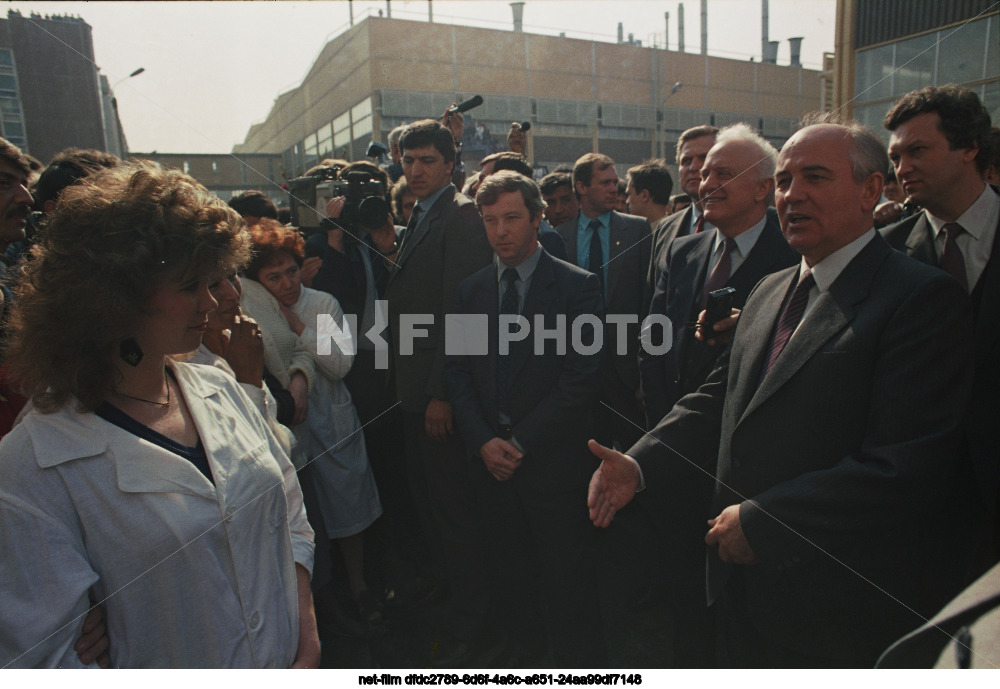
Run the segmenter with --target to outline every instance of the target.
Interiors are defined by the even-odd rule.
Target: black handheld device
[[[702,332],[707,335],[711,335],[713,326],[719,321],[730,316],[732,306],[733,296],[736,291],[733,287],[726,287],[709,293],[706,308],[706,314]]]

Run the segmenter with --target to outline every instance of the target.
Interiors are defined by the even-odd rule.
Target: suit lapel
[[[742,420],[783,385],[833,337],[847,326],[854,317],[856,305],[867,297],[879,266],[892,249],[877,233],[875,238],[849,263],[827,291],[821,294],[758,387],[741,416]],[[758,344],[758,352],[753,373],[759,372],[780,312],[780,307],[776,315],[766,321],[770,326],[769,333],[762,345]]]
[[[698,314],[700,297],[707,275],[707,266],[714,243],[714,235],[705,232],[703,237],[699,237],[688,254],[685,264],[677,278],[677,284],[685,288],[683,294],[677,295],[682,299],[679,303],[684,310],[680,315],[684,323],[695,320]],[[683,327],[674,333],[676,352],[676,360],[679,364],[685,360],[687,337],[680,337],[681,333],[688,333],[687,327]]]
[[[619,258],[636,240],[633,236],[629,226],[617,212],[611,211],[609,219],[609,255],[606,260],[608,271],[608,283],[606,289],[607,303],[612,303],[614,293],[623,271],[624,261]]]
[[[579,266],[578,258],[577,237],[578,233],[579,213],[573,220],[558,227],[557,231],[563,239],[566,249],[569,263]]]
[[[744,302],[752,289],[762,277],[788,265],[782,260],[786,252],[791,251],[783,237],[776,218],[769,213],[764,228],[750,252],[727,283],[727,285],[736,288],[739,302]]]
[[[441,195],[426,214],[426,218],[420,220],[419,225],[410,236],[405,239],[402,252],[397,262],[401,270],[404,267],[415,249],[429,233],[432,227],[437,223],[442,210],[446,205],[454,199],[455,192],[454,187],[448,187]]]
[[[934,236],[932,228],[926,217],[925,213],[921,211],[921,216],[917,221],[906,241],[906,254],[928,265],[939,266],[939,260],[934,245]]]

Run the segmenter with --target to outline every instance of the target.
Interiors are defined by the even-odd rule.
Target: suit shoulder
[[[570,279],[582,281],[593,274],[586,270],[568,262],[551,255],[547,254],[551,262],[553,273],[558,279],[561,276]]]
[[[482,284],[491,280],[496,281],[496,265],[491,261],[488,265],[484,266],[466,277],[459,282],[458,289],[460,293],[481,288]]]
[[[683,222],[685,216],[690,210],[686,208],[666,216],[657,222],[654,228],[654,232],[661,232],[679,223]]]
[[[651,234],[651,227],[647,219],[644,217],[612,211],[613,216],[616,216],[623,221],[627,227],[634,228],[646,234]]]
[[[882,237],[895,249],[904,251],[907,240],[919,221],[923,218],[923,213],[918,213],[910,217],[896,223],[889,225],[878,230]]]
[[[957,280],[940,268],[926,264],[899,251],[891,251],[887,256],[881,269],[887,274],[886,280],[890,280],[895,284],[911,289],[924,283],[930,283],[934,282],[944,284],[954,283],[955,286],[960,286]]]

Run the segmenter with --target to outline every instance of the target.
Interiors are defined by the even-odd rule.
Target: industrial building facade
[[[793,131],[802,114],[821,108],[822,73],[794,66],[728,59],[621,43],[617,44],[535,34],[385,18],[369,17],[328,42],[299,87],[278,96],[265,122],[254,125],[233,153],[280,153],[287,176],[297,175],[324,157],[362,158],[370,140],[383,142],[393,127],[424,117],[438,117],[452,103],[480,93],[485,104],[467,113],[467,125],[478,122],[502,142],[512,121],[530,121],[529,156],[537,167],[550,170],[594,149],[612,156],[622,169],[651,157],[666,157],[671,163],[677,138],[684,129],[707,122],[721,126],[740,121],[748,122],[779,146]],[[467,155],[472,170],[479,160]]]
[[[99,74],[95,64],[91,27],[82,18],[70,16],[44,16],[34,13],[27,17],[15,10],[9,10],[6,19],[0,19],[0,134],[44,163],[66,147],[91,148],[122,155],[127,151],[112,93],[104,76]]]
[[[887,2],[883,0],[838,0],[834,78],[835,106],[887,137],[882,122],[892,104],[907,92],[927,86],[954,83],[965,85],[976,92],[990,112],[994,123],[1000,122],[1000,5],[994,0],[910,0],[904,2]]]

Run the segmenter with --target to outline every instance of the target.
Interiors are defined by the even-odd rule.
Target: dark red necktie
[[[736,245],[734,239],[728,237],[724,239],[722,254],[705,283],[703,289],[701,303],[703,309],[707,305],[708,294],[725,286],[731,276],[732,252]]]
[[[967,291],[968,285],[965,261],[962,253],[957,244],[957,238],[965,231],[963,227],[956,223],[947,223],[942,228],[945,238],[943,250],[940,259],[940,267],[956,278]]]
[[[699,217],[697,222],[696,227],[694,234],[698,234],[704,231],[704,227],[705,223],[704,212]]]
[[[815,280],[810,270],[807,269],[801,276],[780,318],[773,338],[769,346],[764,366],[761,371],[760,380],[764,378],[784,348],[801,321],[807,306],[809,291],[815,284]]]

